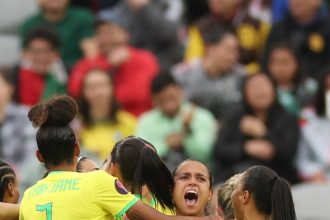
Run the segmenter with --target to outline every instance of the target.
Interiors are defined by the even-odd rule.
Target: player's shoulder
[[[105,171],[101,170],[97,170],[99,171],[87,172],[89,173],[83,173],[83,178],[91,180],[98,180],[102,179],[100,180],[115,181],[116,179],[116,178],[112,176]]]

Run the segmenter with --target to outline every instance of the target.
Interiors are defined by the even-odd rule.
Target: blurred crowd
[[[312,0],[120,0],[1,0],[0,5],[0,62],[3,66],[0,70],[0,158],[15,166],[24,188],[44,175],[35,158],[35,130],[28,121],[27,112],[30,107],[55,95],[69,94],[79,102],[80,116],[72,123],[85,154],[102,162],[106,159],[116,142],[130,135],[136,135],[154,144],[158,154],[171,170],[187,158],[199,160],[209,165],[213,170],[216,184],[254,165],[266,165],[293,184],[305,181],[312,182],[330,182],[330,1]]]

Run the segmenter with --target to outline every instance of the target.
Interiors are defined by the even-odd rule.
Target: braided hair
[[[14,183],[16,180],[16,175],[13,169],[6,163],[2,161],[0,161],[0,202],[3,202],[6,188],[7,188],[9,183]]]

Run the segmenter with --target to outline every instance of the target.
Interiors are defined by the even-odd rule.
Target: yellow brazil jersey
[[[126,137],[134,134],[135,130],[136,122],[136,118],[128,112],[122,111],[117,112],[117,117],[118,123],[103,122],[99,122],[95,123],[89,127],[84,128],[81,132],[81,142],[82,146],[99,156],[99,158],[103,160],[107,158],[111,152],[115,144],[116,143]]]
[[[103,171],[96,171],[88,173],[61,172],[51,172],[47,177],[28,189],[24,194],[20,208],[20,220],[106,220],[113,219],[120,220],[126,211],[130,209],[139,199],[127,192],[118,180]]]
[[[135,195],[136,197],[140,199],[141,199],[141,201],[150,206],[159,212],[164,214],[167,215],[171,216],[175,215],[175,211],[173,211],[168,208],[166,208],[164,209],[157,200],[154,195],[151,196],[151,200],[150,201],[145,197],[140,196],[142,195],[136,194]]]

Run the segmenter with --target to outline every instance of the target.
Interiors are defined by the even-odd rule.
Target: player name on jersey
[[[62,179],[58,180],[53,183],[48,184],[44,184],[38,185],[33,188],[28,195],[29,198],[34,198],[39,196],[47,192],[48,193],[54,193],[71,191],[75,191],[81,189],[79,188],[80,178],[75,178],[73,179]]]

